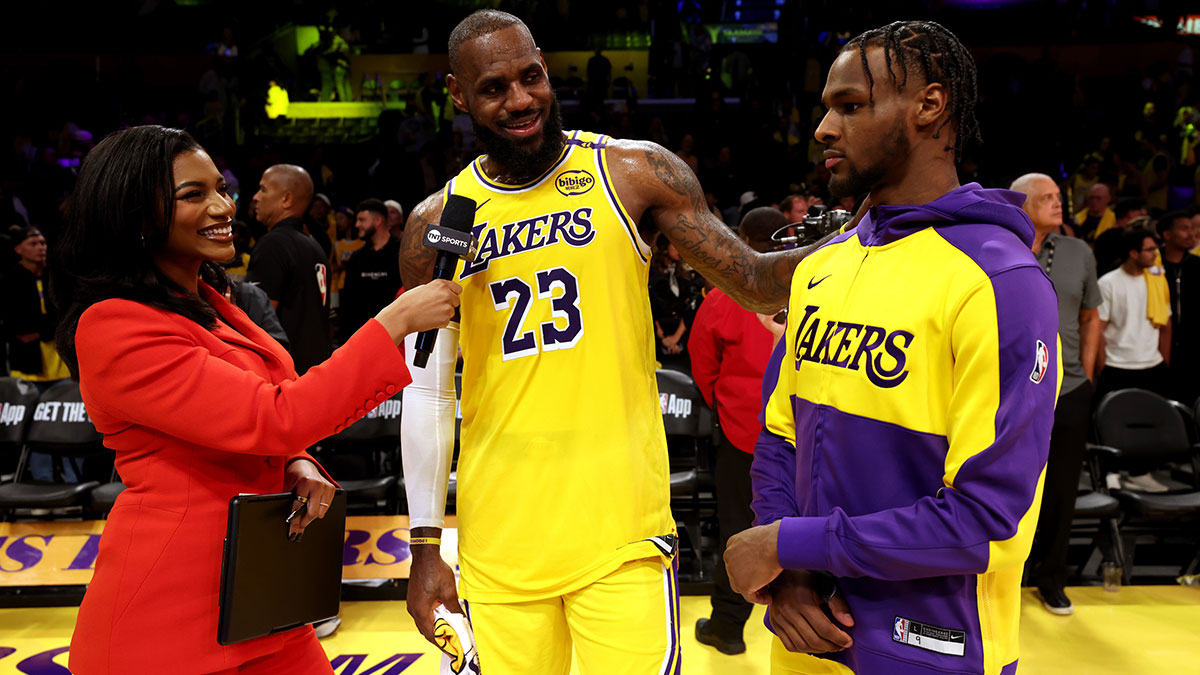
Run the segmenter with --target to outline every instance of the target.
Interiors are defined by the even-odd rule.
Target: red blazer
[[[731,445],[751,455],[762,427],[758,417],[762,409],[762,382],[772,351],[773,336],[760,322],[755,314],[741,307],[717,288],[707,294],[696,315],[688,342],[693,378],[707,404],[715,408],[723,433]]]
[[[102,536],[94,576],[81,605],[71,645],[69,665],[74,675],[210,673],[280,650],[283,633],[224,647],[217,643],[219,577],[229,498],[241,493],[282,493],[287,462],[308,456],[304,449],[351,424],[411,381],[401,353],[378,322],[371,320],[325,362],[298,378],[288,353],[241,311],[203,283],[200,294],[217,309],[223,320],[212,333],[184,317],[131,301],[110,299],[90,307],[80,318],[76,339],[81,391],[89,416],[116,455],[116,466],[127,488],[117,499]]]

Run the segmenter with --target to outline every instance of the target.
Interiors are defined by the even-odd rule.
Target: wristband
[[[431,545],[440,546],[441,542],[441,538],[431,537],[414,537],[409,540],[410,546],[415,545]]]

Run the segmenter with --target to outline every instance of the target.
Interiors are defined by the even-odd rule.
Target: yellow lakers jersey
[[[462,592],[469,599],[482,602],[530,600],[567,593],[594,581],[629,560],[660,554],[652,539],[673,532],[667,454],[656,383],[652,322],[647,292],[649,252],[617,196],[605,158],[606,137],[572,131],[559,159],[540,177],[524,185],[505,185],[487,178],[478,159],[448,183],[445,193],[469,197],[478,204],[472,232],[478,243],[475,258],[461,264],[462,419],[457,501]]]

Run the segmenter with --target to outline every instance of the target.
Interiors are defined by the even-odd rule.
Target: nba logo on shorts
[[[907,641],[908,625],[907,627],[908,620],[903,618],[897,617],[895,618],[893,640],[902,643],[906,643]]]
[[[1044,342],[1038,340],[1036,344],[1035,365],[1030,377],[1031,381],[1036,384],[1041,382],[1048,368],[1049,362],[1049,356],[1048,349]]]

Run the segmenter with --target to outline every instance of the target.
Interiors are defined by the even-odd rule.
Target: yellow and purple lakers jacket
[[[778,555],[783,568],[823,570],[834,575],[855,619],[852,648],[825,656],[861,673],[1013,673],[1017,663],[1020,575],[1034,533],[1060,375],[1055,291],[1030,251],[1033,226],[1020,207],[1024,195],[969,184],[924,205],[874,207],[853,231],[839,236],[801,262],[793,277],[787,332],[774,353],[764,381],[764,425],[752,468],[756,524],[780,521]]]

